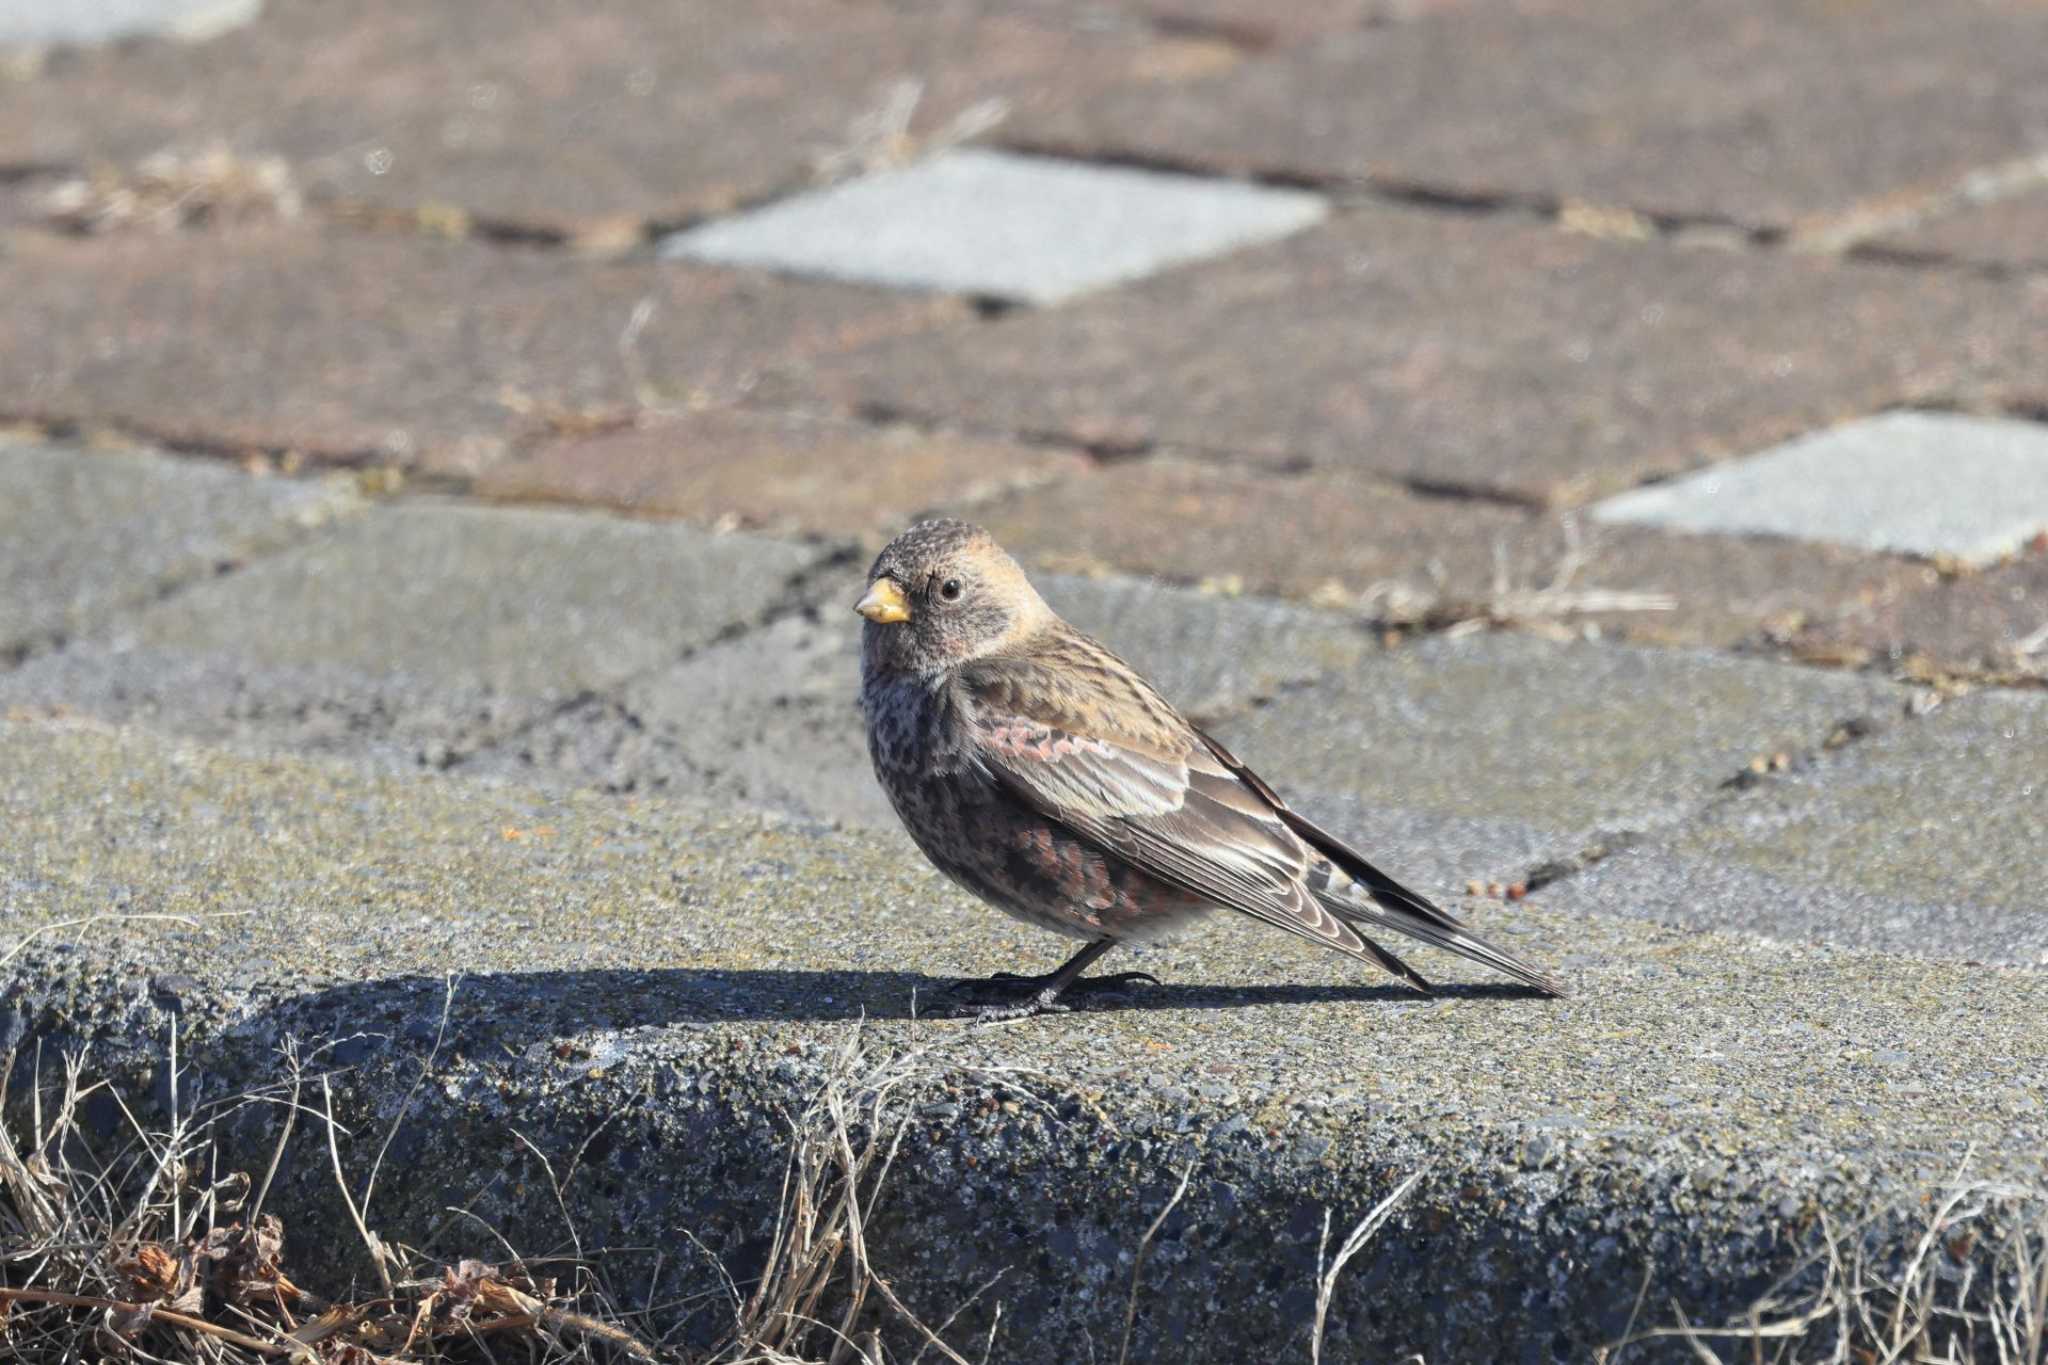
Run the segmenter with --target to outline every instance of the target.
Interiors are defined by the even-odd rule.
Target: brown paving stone
[[[1887,236],[1877,244],[1881,247],[1971,261],[2024,268],[2048,268],[2048,185],[2028,193],[1988,204],[1968,206],[1930,220],[1909,231]]]
[[[1911,398],[2019,403],[2048,383],[2048,281],[2001,282],[1769,252],[1733,252],[1603,240],[1504,219],[1371,208],[1289,239],[1062,309],[1015,315],[968,332],[882,344],[820,363],[811,384],[826,397],[1015,432],[1055,432],[1113,445],[1173,444],[1271,462],[1306,462],[1543,503],[1570,504]]]
[[[1931,3],[1921,0],[1586,0],[1582,3],[1469,5],[1404,23],[1336,33],[1195,84],[1148,89],[1120,88],[1025,119],[1007,134],[1035,144],[1162,158],[1225,170],[1373,179],[1469,193],[1581,199],[1651,212],[1787,225],[1876,196],[1943,184],[1972,168],[2039,149],[2048,120],[2048,83],[2040,75],[2048,45],[2048,5]]]
[[[0,416],[127,426],[166,442],[298,450],[312,456],[380,459],[469,474],[498,458],[513,435],[555,420],[632,409],[643,399],[675,403],[735,398],[763,366],[956,314],[946,301],[639,261],[596,264],[561,254],[407,238],[269,228],[222,234],[123,235],[83,241],[18,232],[0,266]],[[645,317],[629,347],[621,339],[638,315]]]
[[[17,183],[0,182],[0,261],[7,249],[3,235],[17,230],[42,228],[47,217],[43,204],[43,188]]]
[[[1918,659],[1934,670],[2048,673],[2048,640],[2039,636],[2048,626],[2048,546],[2037,542],[2028,552],[1982,572],[1948,576],[1926,569],[1910,590],[1873,600],[1865,611],[1814,623],[1788,637],[1793,652],[1850,664]],[[2018,651],[2022,642],[2033,646],[2026,655]]]
[[[1329,32],[1407,18],[1473,2],[1469,0],[982,0],[984,9],[1048,16],[1070,23],[1093,25],[1153,26],[1168,33],[1211,38],[1252,51]],[[894,0],[901,7],[914,10],[926,0]]]
[[[1723,645],[1774,637],[1824,621],[1861,624],[1882,604],[1917,591],[1933,571],[1905,560],[1770,538],[1679,535],[1637,528],[1572,525],[1568,515],[1469,501],[1418,497],[1396,488],[1339,477],[1258,475],[1183,463],[1147,460],[1003,497],[967,512],[1022,558],[1040,568],[1084,572],[1109,570],[1256,594],[1295,597],[1402,621],[1430,611],[1455,616],[1553,584],[1573,553],[1580,557],[1569,588],[1669,594],[1674,610],[1531,617],[1535,624],[1596,622],[1606,631],[1659,642]]]
[[[633,427],[550,440],[486,473],[474,490],[487,497],[605,504],[634,512],[782,531],[887,534],[938,505],[977,501],[995,492],[1082,473],[1092,463],[1078,453],[915,430],[727,411],[649,420]]]
[[[1154,37],[980,14],[968,3],[926,3],[912,13],[836,0],[616,0],[599,6],[499,0],[423,4],[410,0],[272,0],[258,21],[203,46],[127,45],[72,54],[35,80],[0,86],[0,163],[132,161],[167,146],[224,146],[238,155],[288,157],[308,195],[336,195],[388,206],[450,205],[498,220],[557,225],[688,216],[805,181],[820,154],[861,145],[857,130],[905,80],[924,83],[909,130],[913,138],[944,129],[978,102],[1000,98],[1020,113],[1145,73]]]

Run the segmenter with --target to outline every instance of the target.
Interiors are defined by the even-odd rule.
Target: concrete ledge
[[[803,1101],[858,1025],[871,1052],[929,1044],[934,1062],[873,1239],[879,1263],[912,1302],[941,1318],[1004,1265],[1013,1271],[963,1323],[1003,1302],[997,1358],[1113,1358],[1136,1241],[1191,1162],[1190,1193],[1155,1245],[1137,1327],[1137,1358],[1248,1360],[1299,1348],[1324,1208],[1343,1226],[1419,1166],[1432,1172],[1353,1268],[1333,1307],[1332,1358],[1502,1359],[1581,1359],[1622,1332],[1638,1283],[1654,1306],[1675,1295],[1695,1321],[1733,1315],[1831,1228],[1861,1227],[1877,1263],[1904,1256],[1919,1237],[1927,1188],[1971,1157],[1972,1176],[2048,1185],[2048,976],[1668,929],[1580,911],[1565,887],[1543,906],[1466,906],[1488,931],[1561,968],[1577,995],[1547,1003],[1477,980],[1427,1002],[1257,927],[1219,921],[1142,959],[1165,982],[1110,1010],[992,1030],[910,1016],[951,975],[1051,962],[1059,946],[961,900],[891,836],[835,832],[730,810],[387,774],[298,759],[252,759],[129,731],[17,718],[0,725],[0,913],[13,936],[119,911],[193,916],[195,927],[123,919],[41,934],[2,967],[10,1040],[94,1040],[114,1063],[158,1077],[174,1013],[188,1065],[185,1093],[221,1097],[275,1081],[285,1039],[336,1069],[351,1161],[366,1165],[434,1045],[446,973],[460,972],[445,1039],[383,1172],[374,1222],[417,1243],[474,1251],[482,1218],[528,1252],[569,1242],[549,1181],[513,1134],[578,1163],[566,1194],[584,1247],[655,1247],[634,1283],[669,1303],[719,1283],[686,1231],[741,1275],[759,1259],[782,1176],[781,1117]],[[340,1228],[322,1148],[300,1133],[273,1199],[296,1227]],[[275,1142],[276,1108],[251,1106],[241,1120],[252,1163]]]

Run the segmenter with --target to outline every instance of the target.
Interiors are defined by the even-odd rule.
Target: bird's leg
[[[997,996],[998,1001],[981,1005],[975,1012],[978,1019],[989,1022],[1024,1018],[1043,1013],[1063,1012],[1071,1008],[1061,1000],[1064,995],[1119,987],[1139,980],[1158,985],[1156,977],[1140,970],[1082,979],[1082,973],[1114,945],[1114,939],[1104,938],[1089,942],[1054,972],[1033,976],[1000,971],[988,978],[966,980],[953,985],[952,992],[973,996]]]

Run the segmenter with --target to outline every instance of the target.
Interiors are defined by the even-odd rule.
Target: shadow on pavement
[[[748,969],[594,969],[523,972],[459,977],[449,1011],[450,1033],[469,1048],[481,1043],[512,1048],[582,1033],[754,1021],[892,1020],[954,1018],[958,1004],[944,994],[954,979],[907,971]],[[1168,983],[1136,985],[1080,1000],[1074,1011],[1225,1009],[1329,1003],[1388,1005],[1425,999],[1484,1002],[1544,998],[1526,987],[1503,983],[1445,985],[1429,998],[1396,984],[1230,986]],[[264,1022],[303,1037],[394,1030],[407,1041],[431,1042],[438,1031],[448,984],[440,977],[411,975],[335,986],[279,1001],[262,1015]]]

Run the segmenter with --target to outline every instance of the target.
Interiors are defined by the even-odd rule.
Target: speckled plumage
[[[914,525],[882,552],[869,572],[867,606],[880,588],[908,617],[864,626],[862,693],[870,752],[878,779],[913,839],[938,868],[975,895],[1026,922],[1096,945],[1047,978],[1014,978],[1038,993],[1019,1013],[1057,1007],[1058,997],[1108,944],[1154,937],[1210,909],[1228,907],[1392,971],[1425,990],[1425,980],[1359,931],[1366,926],[1396,930],[1488,964],[1545,991],[1560,993],[1557,982],[1462,929],[1461,924],[1289,809],[1272,789],[1183,717],[1129,665],[1054,615],[1015,563],[981,529],[953,520]]]

